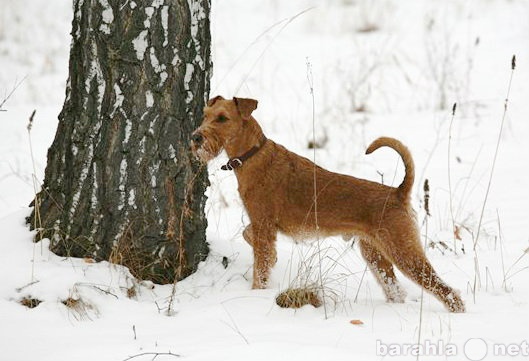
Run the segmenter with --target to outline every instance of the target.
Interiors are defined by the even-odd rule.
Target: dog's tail
[[[414,182],[415,174],[415,168],[412,156],[408,148],[399,141],[393,138],[385,137],[380,137],[371,143],[367,149],[365,154],[369,154],[381,147],[387,146],[395,150],[401,157],[405,166],[405,175],[403,181],[398,188],[401,195],[405,198],[409,197]]]

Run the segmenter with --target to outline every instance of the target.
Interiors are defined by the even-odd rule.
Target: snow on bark
[[[174,56],[172,60],[171,59],[171,63],[173,66],[177,66],[177,65],[182,63],[182,62],[178,54],[178,49],[176,48],[173,49],[174,55]]]
[[[126,122],[125,127],[125,133],[123,143],[124,149],[125,149],[129,142],[132,132],[132,124],[131,120],[127,117],[125,121]]]
[[[99,202],[97,196],[98,188],[99,190],[97,179],[97,166],[95,162],[92,165],[92,180],[91,201],[91,208],[93,212],[96,208]]]
[[[78,0],[76,4],[75,6],[74,4],[74,9],[78,9],[77,10],[74,15],[75,21],[79,24],[81,23],[82,9],[84,2],[84,0]],[[79,39],[81,34],[81,29],[78,25],[73,34],[74,40]]]
[[[112,9],[109,4],[107,0],[99,0],[99,2],[103,8],[102,15],[102,20],[103,22],[100,27],[100,31],[106,34],[110,34],[110,26],[109,26],[114,20],[113,10]]]
[[[138,150],[138,155],[136,161],[136,166],[140,166],[143,162],[146,151],[146,143],[147,139],[146,134],[144,134],[141,139],[139,143]],[[145,96],[146,94],[146,107],[149,108],[153,106],[154,104],[154,99],[151,91],[147,90]],[[140,124],[144,122],[145,118],[149,113],[149,111],[147,111],[141,116],[140,120]],[[152,104],[150,106],[148,105],[152,100]]]
[[[100,63],[98,59],[97,48],[96,42],[92,42],[88,59],[89,63],[87,74],[84,85],[86,94],[95,94],[95,102],[97,106],[97,112],[95,121],[93,127],[92,133],[97,134],[101,126],[101,118],[100,120],[103,99],[105,94],[106,85]],[[90,169],[93,163],[94,151],[94,143],[88,143],[87,152],[83,154],[83,158],[82,167],[76,183],[73,189],[74,193],[71,199],[71,205],[69,210],[70,218],[67,228],[67,234],[70,233],[71,227],[79,202],[82,190],[89,174]],[[75,158],[81,153],[75,142],[71,142],[71,146],[70,151]],[[73,127],[71,139],[75,140],[77,137],[77,128]],[[84,107],[88,105],[89,97],[84,97]],[[79,3],[82,5],[82,1]]]
[[[157,175],[159,174],[159,170],[161,163],[160,161],[157,161],[152,163],[152,164],[148,166],[148,173],[150,176],[150,185],[152,189],[156,189],[158,186],[158,182]],[[161,225],[165,222],[159,205],[160,203],[158,200],[155,192],[153,192],[153,198],[155,206],[156,219],[158,220],[158,224]]]
[[[164,34],[164,40],[162,46],[165,47],[168,45],[168,27],[169,11],[169,7],[167,6],[163,6],[161,10],[161,21]]]
[[[160,80],[159,87],[162,87],[165,82],[166,78],[167,80],[168,75],[166,71],[166,66],[165,64],[161,64],[156,56],[154,47],[150,47],[150,62],[153,69],[160,77]]]
[[[154,135],[155,133],[154,128],[157,121],[159,117],[157,114],[152,120],[149,125],[149,129],[148,130],[149,134]]]
[[[136,160],[136,166],[140,166],[142,164],[145,153],[146,143],[146,136],[144,135],[140,141],[139,144],[139,154]]]
[[[151,108],[154,104],[154,98],[152,92],[149,90],[147,90],[145,94],[146,102],[146,106],[147,108]]]
[[[69,102],[71,97],[71,79],[72,78],[68,77],[66,85],[66,96],[65,103]]]
[[[175,164],[177,161],[176,154],[176,150],[174,148],[172,144],[170,144],[169,147],[169,158],[174,160]]]
[[[112,112],[111,111],[111,116],[113,116],[118,109],[121,109],[123,104],[124,98],[122,91],[118,84],[114,84],[114,88],[115,100]]]
[[[101,65],[98,59],[97,48],[96,42],[91,42],[90,55],[90,63],[87,76],[85,82],[85,90],[86,94],[92,94],[92,83],[95,82],[97,89],[96,93],[97,111],[97,116],[100,117],[101,111],[102,103],[106,88],[103,73],[101,69]],[[86,107],[89,99],[89,97],[84,97],[84,107]]]
[[[134,209],[136,209],[137,208],[136,203],[135,189],[131,189],[129,190],[128,205]]]
[[[153,7],[147,7],[145,8],[145,12],[147,16],[147,17],[144,21],[144,25],[146,29],[150,28],[151,24],[150,19],[151,21],[152,15],[153,15],[155,10],[154,9]]]
[[[95,162],[92,165],[92,185],[90,203],[91,212],[93,215],[93,221],[90,232],[90,240],[95,236],[99,229],[100,219],[104,216],[98,212],[98,208],[99,204],[98,194],[99,186],[97,178],[97,166]]]
[[[119,171],[119,184],[118,188],[119,192],[119,200],[117,208],[121,211],[124,208],[125,204],[125,185],[127,178],[127,171],[128,165],[127,161],[124,157],[121,161]]]
[[[191,63],[187,63],[186,66],[186,72],[184,78],[184,90],[185,88],[187,94],[186,99],[186,103],[190,103],[191,102],[193,98],[193,94],[190,87],[190,82],[191,82],[194,70],[194,65]]]
[[[201,49],[201,43],[202,41],[199,35],[200,26],[200,22],[206,18],[206,12],[203,6],[201,1],[197,0],[188,0],[188,3],[191,15],[191,34],[195,48],[197,56],[194,60],[201,69],[201,70],[205,70],[205,64],[204,60],[201,56],[203,53]]]
[[[144,55],[148,46],[147,38],[148,30],[142,30],[136,38],[132,40],[132,43],[138,60],[143,61],[144,59]]]
[[[85,182],[89,173],[90,168],[92,163],[94,152],[94,147],[91,142],[88,146],[88,151],[86,156],[83,162],[83,166],[81,170],[81,173],[74,189],[75,189],[72,199],[71,206],[69,212],[71,218],[69,223],[68,223],[66,235],[68,236],[71,230],[72,222],[76,214],[77,206],[78,208],[81,193]]]
[[[58,243],[60,240],[61,242],[61,235],[60,237],[61,231],[61,221],[60,219],[56,219],[53,226],[53,234],[51,238],[51,241],[54,243]]]

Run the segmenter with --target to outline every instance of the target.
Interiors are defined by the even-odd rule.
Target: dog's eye
[[[229,119],[224,115],[219,115],[216,120],[219,123],[223,123],[227,121]]]

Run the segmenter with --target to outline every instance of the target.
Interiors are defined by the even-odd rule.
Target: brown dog
[[[254,259],[253,288],[266,288],[270,271],[276,261],[275,243],[277,231],[297,239],[341,235],[345,238],[358,237],[362,254],[385,293],[388,302],[404,302],[405,294],[395,276],[393,264],[407,276],[436,296],[451,312],[465,312],[465,306],[458,293],[440,279],[425,256],[420,240],[420,235],[410,201],[410,193],[414,180],[414,164],[408,149],[397,140],[390,138],[378,138],[366,149],[368,154],[383,146],[391,147],[399,153],[404,162],[406,174],[401,185],[396,188],[328,171],[265,137],[260,126],[251,114],[257,107],[257,101],[252,99],[235,98],[228,100],[218,96],[209,101],[204,110],[203,124],[192,135],[192,150],[201,161],[206,162],[214,158],[224,149],[230,159],[223,169],[234,170],[239,184],[239,192],[251,222],[243,232],[244,239],[253,247]]]

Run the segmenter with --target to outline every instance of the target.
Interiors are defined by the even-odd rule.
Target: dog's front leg
[[[277,255],[275,246],[277,230],[265,222],[258,222],[258,227],[251,224],[247,226],[243,233],[244,239],[252,246],[254,255],[253,278],[252,289],[263,289],[267,287],[271,269],[277,261]]]

